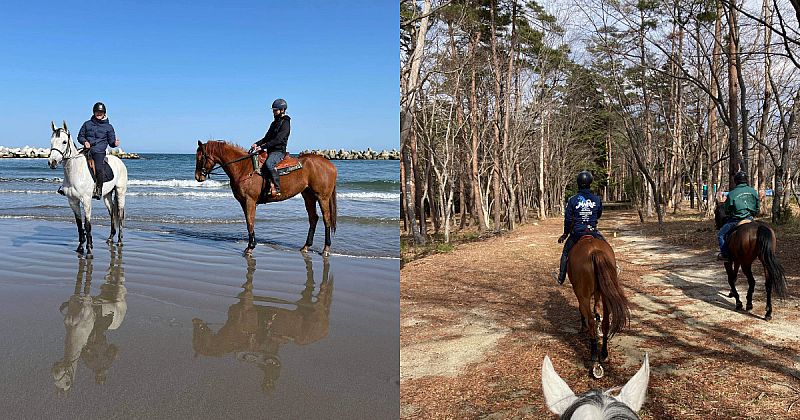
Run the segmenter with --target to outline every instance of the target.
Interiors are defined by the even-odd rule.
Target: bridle
[[[231,164],[239,162],[250,158],[254,155],[248,152],[244,157],[238,158],[228,162],[223,163],[219,163],[215,161],[211,168],[207,170],[205,167],[207,161],[213,159],[205,152],[205,145],[200,145],[199,148],[202,154],[200,161],[200,171],[204,176],[209,177],[212,175],[226,175],[225,173],[215,172],[215,170],[222,169]]]
[[[66,153],[59,149],[51,147],[50,151],[51,155],[54,151],[62,155],[62,160],[65,161],[76,157],[78,156],[73,156],[71,152],[71,148],[69,144],[67,144],[65,149]],[[56,131],[57,134],[63,131],[68,135],[67,141],[70,143],[72,142],[71,135],[68,130],[61,128],[57,128]],[[60,139],[60,134],[59,137]]]

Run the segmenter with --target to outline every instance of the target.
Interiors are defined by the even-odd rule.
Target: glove
[[[569,234],[563,234],[559,237],[558,242],[559,244],[562,243],[567,239],[568,235]]]
[[[89,142],[87,141],[86,140],[83,144],[85,149],[89,149],[91,146]]]

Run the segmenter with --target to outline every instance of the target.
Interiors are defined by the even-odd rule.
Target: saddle
[[[107,157],[105,157],[101,169],[102,180],[103,179],[105,183],[111,181],[114,177],[113,171],[108,163]],[[97,181],[97,169],[96,171],[94,160],[87,153],[85,153],[88,166],[93,179],[93,180]]]
[[[297,158],[293,157],[287,152],[284,157],[276,166],[279,176],[282,176],[290,173],[303,167],[301,162]],[[258,154],[258,164],[259,168],[262,168],[268,156],[268,152],[263,151]]]
[[[740,221],[726,234],[725,239],[726,246],[733,233],[735,232],[741,227],[754,221],[748,219],[744,219]]]

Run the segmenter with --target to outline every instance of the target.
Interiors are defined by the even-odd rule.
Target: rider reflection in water
[[[557,277],[558,284],[562,285],[566,277],[568,254],[572,248],[582,236],[589,235],[605,240],[597,229],[597,224],[602,214],[602,202],[600,198],[591,192],[590,187],[593,180],[591,173],[587,171],[582,171],[577,176],[578,193],[570,198],[566,204],[565,211],[564,232],[557,242],[565,242],[560,261],[560,270]]]

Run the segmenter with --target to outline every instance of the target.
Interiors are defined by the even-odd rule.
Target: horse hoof
[[[768,314],[766,315],[765,316],[765,321],[770,321],[772,318],[773,317],[769,314]]]
[[[251,256],[253,252],[253,249],[251,248],[247,248],[243,251],[243,255],[247,256]]]
[[[602,352],[601,352],[600,356],[600,360],[603,361],[607,360],[608,356],[608,352],[606,351]]]
[[[750,303],[749,302],[746,306],[745,310],[748,311],[752,310],[753,309],[753,305]]]
[[[106,241],[107,245],[113,245],[113,241],[114,242],[112,238],[108,238]]]
[[[601,364],[597,363],[596,363],[592,369],[591,374],[594,379],[601,379],[604,375],[604,370]]]
[[[307,253],[309,250],[308,246],[305,246],[300,249],[300,252],[305,253]]]
[[[736,310],[739,311],[743,309],[743,305],[741,303],[737,303],[736,306]]]
[[[736,295],[732,292],[730,292],[727,297],[730,298],[734,298],[735,296]]]
[[[330,252],[328,251],[323,251],[322,254],[322,256],[326,258],[330,256]]]

